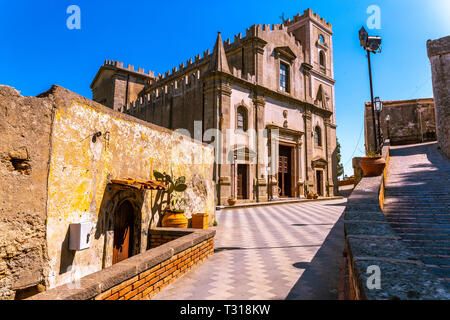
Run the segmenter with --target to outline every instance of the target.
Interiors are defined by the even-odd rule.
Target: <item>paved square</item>
[[[335,201],[311,202],[217,211],[216,219],[219,223],[215,240],[215,254],[205,262],[165,288],[152,299],[165,300],[231,300],[236,299],[253,300],[285,299],[289,296],[294,299],[303,297],[292,292],[292,288],[298,285],[298,281],[313,259],[343,212],[346,200],[333,200]],[[337,274],[336,263],[327,265],[320,264],[322,269],[333,268],[333,274]],[[339,247],[333,253],[337,258],[343,254]],[[312,270],[317,274],[326,273],[326,270]],[[343,230],[339,230],[342,235],[342,249],[343,247]]]

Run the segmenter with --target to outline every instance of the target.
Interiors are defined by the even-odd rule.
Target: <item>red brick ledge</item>
[[[73,300],[106,299],[110,300],[149,299],[167,285],[188,271],[194,266],[206,260],[214,251],[214,243],[215,229],[187,229],[160,228],[150,230],[154,233],[179,235],[180,237],[109,267],[84,277],[74,282],[57,287],[29,298],[28,300]]]

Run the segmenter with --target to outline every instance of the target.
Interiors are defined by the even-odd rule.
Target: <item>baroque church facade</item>
[[[133,66],[124,67],[121,62],[107,60],[100,68],[91,84],[94,100],[111,108],[155,124],[174,130],[181,130],[195,139],[208,143],[215,141],[216,160],[214,178],[216,185],[216,203],[223,206],[230,197],[243,201],[257,202],[271,199],[304,197],[310,191],[320,196],[334,196],[337,189],[337,179],[335,103],[332,38],[332,25],[308,9],[281,24],[269,25],[254,25],[247,29],[244,37],[240,33],[234,37],[234,41],[227,40],[223,42],[219,32],[212,54],[209,50],[161,75],[141,69],[135,70]],[[210,134],[212,130],[221,134]]]

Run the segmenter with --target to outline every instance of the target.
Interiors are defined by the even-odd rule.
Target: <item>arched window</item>
[[[237,126],[236,124],[237,130],[247,131],[248,129],[248,115],[246,107],[240,106],[237,109]]]
[[[319,42],[322,44],[326,43],[325,42],[324,36],[321,34],[319,36]]]
[[[318,126],[316,126],[314,131],[314,135],[315,145],[320,147],[321,145],[322,147],[322,139],[321,128]]]
[[[324,51],[321,50],[319,53],[319,58],[320,66],[323,68],[327,67],[326,66],[326,57]]]

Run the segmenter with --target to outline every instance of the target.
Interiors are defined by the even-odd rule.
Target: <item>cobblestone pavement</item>
[[[450,161],[439,153],[436,143],[427,143],[425,144],[391,147],[391,159],[386,187],[386,201],[385,210],[388,220],[401,237],[404,242],[418,254],[420,259],[439,277],[446,280],[446,284],[450,289]]]
[[[215,241],[215,253],[210,258],[156,295],[153,299],[189,300],[220,299],[266,300],[273,299],[337,299],[338,292],[337,288],[339,269],[344,243],[343,227],[340,218],[345,207],[346,200],[340,200],[302,203],[217,211],[218,226]]]

